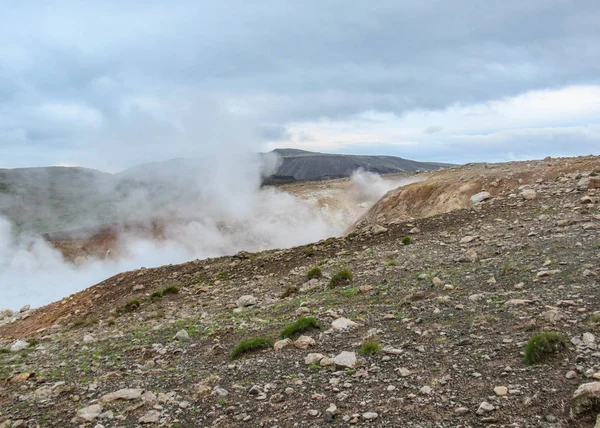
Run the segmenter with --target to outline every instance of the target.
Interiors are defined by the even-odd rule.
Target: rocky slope
[[[564,167],[572,160],[552,161],[557,174],[541,177],[531,174],[499,187],[482,202],[451,212],[363,227],[343,238],[330,239],[302,247],[211,259],[122,273],[84,291],[37,310],[0,315],[0,378],[7,380],[0,388],[0,426],[213,426],[318,427],[322,426],[459,427],[489,426],[520,427],[593,427],[600,409],[600,361],[599,228],[599,158],[581,158],[575,166]],[[525,364],[522,350],[532,334],[550,330],[567,338],[566,349],[539,364]],[[313,317],[320,325],[275,344],[230,358],[237,345],[250,338],[280,339],[280,331],[301,317]],[[352,279],[335,281],[333,289],[328,286],[333,276],[342,269],[352,272]],[[307,280],[307,272],[318,265],[324,277]],[[462,175],[479,175],[480,170],[465,166]],[[520,163],[503,168],[529,168]]]

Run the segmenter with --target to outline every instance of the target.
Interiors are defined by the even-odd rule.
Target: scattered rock
[[[104,395],[101,399],[102,402],[107,403],[118,400],[122,399],[123,400],[133,400],[140,399],[144,390],[142,389],[129,389],[125,388],[109,394]]]
[[[340,317],[332,322],[331,327],[335,330],[341,331],[348,330],[357,326],[358,326],[358,324],[346,318]]]
[[[10,351],[13,352],[18,352],[27,348],[30,346],[28,342],[23,340],[18,340],[11,346]]]
[[[485,401],[481,403],[477,411],[475,412],[479,415],[482,415],[486,413],[488,413],[496,409],[495,408],[492,404],[491,404],[486,401]]]
[[[311,346],[314,346],[317,342],[312,338],[308,336],[301,336],[294,342],[294,346],[299,349],[306,349]]]
[[[470,197],[471,204],[475,205],[491,198],[491,194],[488,192],[483,191],[485,192],[480,192]]]
[[[237,301],[237,306],[240,308],[244,308],[254,306],[258,303],[258,299],[255,296],[251,295],[244,295],[240,297],[239,297]]]
[[[90,422],[98,418],[102,412],[103,407],[99,404],[96,404],[83,408],[77,411],[77,417],[78,422]]]
[[[498,396],[506,396],[508,393],[508,388],[504,386],[498,386],[494,388],[494,393]]]
[[[187,331],[182,329],[183,330],[179,330],[174,337],[174,340],[183,341],[189,341],[190,339],[190,337]]]
[[[285,338],[287,339],[280,340],[274,343],[274,350],[277,351],[278,351],[292,345],[293,343],[293,341],[289,338]]]
[[[354,352],[343,351],[332,359],[337,367],[346,368],[354,368],[357,364],[357,358]]]
[[[142,424],[146,424],[155,423],[159,422],[160,416],[160,412],[156,410],[150,410],[138,419],[138,422]]]

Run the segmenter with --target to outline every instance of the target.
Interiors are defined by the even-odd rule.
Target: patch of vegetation
[[[351,239],[357,236],[357,233],[356,232],[352,232],[347,235],[346,236],[347,239]]]
[[[117,308],[116,311],[119,314],[121,314],[134,311],[135,310],[141,306],[141,301],[138,299],[133,299],[127,302],[122,306]]]
[[[340,294],[346,297],[352,297],[359,292],[360,288],[358,287],[352,287],[352,288],[345,290],[340,291]]]
[[[398,266],[398,264],[397,260],[393,259],[389,259],[388,261],[387,259],[386,266],[390,267],[397,266]]]
[[[566,351],[568,349],[566,339],[560,334],[552,332],[542,332],[531,337],[526,345],[524,350],[525,356],[525,360],[527,364],[538,364]]]
[[[318,266],[322,266],[328,263],[329,261],[329,259],[325,259],[323,260],[322,260],[318,262],[317,263]],[[599,243],[600,245],[600,240]]]
[[[79,318],[75,319],[71,325],[73,327],[88,326],[86,327],[92,326],[99,323],[100,321],[98,317],[96,316],[92,316],[94,317],[86,318]]]
[[[178,287],[174,285],[170,285],[161,290],[158,290],[152,293],[150,297],[153,299],[161,298],[169,294],[177,294],[179,293],[179,289]]]
[[[10,350],[6,348],[0,348],[0,354],[6,354],[10,353]]]
[[[314,267],[307,272],[307,277],[309,280],[314,279],[318,279],[322,277],[322,272],[320,268],[318,267]]]
[[[361,353],[364,355],[371,355],[381,351],[382,348],[379,342],[370,340],[372,341],[368,341],[364,342],[361,348]]]
[[[314,317],[303,317],[295,322],[289,325],[283,330],[281,331],[280,336],[283,339],[288,338],[296,334],[301,333],[308,330],[313,328],[317,329],[321,328],[318,322]]]
[[[273,340],[266,338],[259,337],[249,339],[242,342],[233,350],[230,356],[230,359],[233,360],[239,357],[240,355],[257,350],[273,346]]]
[[[304,250],[304,253],[306,257],[313,257],[315,254],[315,252],[313,248],[309,247]]]
[[[286,298],[295,295],[299,293],[299,289],[298,286],[294,285],[291,285],[286,288],[286,290],[281,294],[280,298]]]
[[[349,282],[353,279],[353,277],[352,273],[348,270],[342,270],[338,272],[331,278],[329,285],[329,288],[334,288],[341,285],[345,284]]]
[[[318,364],[311,364],[310,366],[309,364],[309,369],[314,371],[318,371],[323,369],[323,367]]]
[[[411,238],[409,236],[405,236],[401,239],[401,243],[404,245],[410,245],[411,243]]]

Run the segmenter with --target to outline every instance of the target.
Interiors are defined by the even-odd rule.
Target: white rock
[[[480,237],[476,236],[465,236],[460,240],[460,244],[466,244],[474,241],[478,239]]]
[[[480,192],[470,197],[471,203],[471,204],[475,205],[488,199],[491,198],[491,194],[488,192]]]
[[[95,340],[94,336],[90,334],[86,334],[85,336],[84,334],[83,341],[85,343],[91,343],[95,341]]]
[[[244,295],[240,297],[239,297],[237,301],[237,306],[240,308],[248,307],[256,305],[258,303],[258,299],[255,297],[251,295]]]
[[[79,422],[89,422],[94,420],[99,417],[102,412],[102,405],[96,404],[81,409],[77,411],[77,418]]]
[[[504,386],[498,386],[494,388],[494,393],[499,396],[506,396],[508,393],[508,388]]]
[[[311,346],[314,346],[317,342],[312,338],[308,336],[301,336],[294,342],[294,346],[299,349],[306,349]]]
[[[13,352],[18,352],[29,347],[30,346],[28,342],[27,341],[19,340],[18,340],[11,346],[10,351]]]
[[[346,318],[342,317],[340,317],[332,322],[332,328],[339,331],[348,330],[352,328],[357,326],[358,324]]]
[[[378,418],[378,413],[374,412],[366,412],[361,416],[366,420],[374,420]]]
[[[401,377],[406,377],[410,376],[411,372],[409,369],[403,367],[399,369],[398,370],[399,374],[400,372]]]
[[[354,352],[343,351],[333,358],[335,365],[342,368],[354,368],[357,364],[357,358]]]
[[[491,404],[485,401],[481,403],[476,413],[479,415],[481,415],[492,411],[495,410],[495,407]]]
[[[21,313],[26,312],[30,310],[30,305],[24,305],[20,310],[19,312]]]
[[[419,391],[420,394],[425,395],[430,395],[432,391],[432,388],[426,385],[427,386],[423,386]]]
[[[124,400],[133,400],[141,398],[144,391],[143,389],[131,389],[125,388],[109,394],[104,395],[101,399],[102,402],[106,403],[121,399]]]
[[[317,353],[311,353],[306,356],[304,361],[306,365],[318,364],[325,356],[323,354]]]
[[[535,191],[532,189],[524,189],[521,191],[521,195],[524,200],[531,200],[535,199],[537,195]]]
[[[0,310],[0,321],[13,315],[13,311],[9,309],[2,309],[4,310]]]
[[[150,410],[145,414],[138,419],[138,422],[143,424],[144,423],[150,424],[151,423],[157,423],[159,420],[160,416],[160,412],[156,410]]]
[[[175,340],[182,341],[189,341],[190,339],[190,337],[187,331],[182,329],[183,330],[178,331],[174,337]]]
[[[278,351],[286,347],[291,346],[293,342],[291,339],[287,338],[286,339],[280,340],[274,343],[274,350],[277,351]]]

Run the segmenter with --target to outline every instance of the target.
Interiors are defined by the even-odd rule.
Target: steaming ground
[[[0,218],[0,285],[2,289],[0,308],[19,309],[22,305],[40,306],[57,300],[88,287],[122,271],[236,253],[242,250],[257,251],[273,248],[283,248],[314,242],[332,236],[338,236],[367,209],[390,189],[416,181],[415,178],[385,179],[377,175],[361,171],[355,173],[344,190],[335,194],[325,185],[315,192],[307,191],[299,192],[298,196],[272,188],[260,188],[260,177],[252,173],[256,168],[235,173],[241,180],[206,180],[177,180],[181,193],[170,191],[160,213],[182,214],[195,219],[168,225],[161,240],[141,236],[121,235],[119,241],[119,257],[115,259],[91,259],[78,266],[64,260],[61,253],[39,237],[17,234],[14,227],[5,219]],[[156,208],[156,204],[149,204],[147,195],[141,202],[136,194],[136,200],[123,200],[123,206],[129,206],[129,216],[134,215],[136,208],[143,217],[151,214],[149,207]]]

